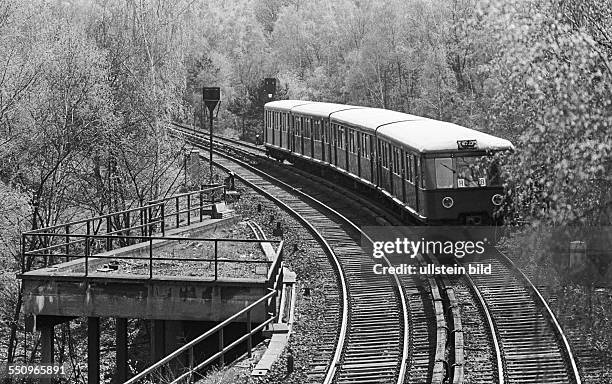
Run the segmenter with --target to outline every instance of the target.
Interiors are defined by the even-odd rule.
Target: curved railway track
[[[270,176],[266,175],[238,159],[217,153],[213,159],[217,166],[232,172],[245,183],[272,199],[304,224],[324,247],[336,265],[343,294],[341,322],[335,342],[335,351],[325,370],[324,383],[403,383],[407,364],[409,326],[404,292],[398,279],[391,277],[381,277],[371,273],[374,261],[361,244],[363,233],[359,228],[339,213],[322,203]],[[195,143],[202,139],[193,135],[190,140]]]
[[[492,275],[466,275],[465,279],[477,298],[484,313],[492,338],[495,358],[494,377],[498,383],[536,383],[540,384],[553,383],[581,384],[581,378],[568,341],[549,306],[529,279],[504,255],[496,250],[490,250],[478,263],[492,264]],[[462,263],[467,267],[471,263]]]

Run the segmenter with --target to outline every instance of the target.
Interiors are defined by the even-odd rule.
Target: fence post
[[[190,220],[191,212],[191,196],[189,193],[187,196],[187,214],[188,216],[187,221],[187,225],[189,226],[191,222]]]
[[[214,243],[215,262],[215,281],[217,281],[218,277],[218,240],[215,240]]]
[[[24,234],[22,234],[20,241],[21,255],[22,273],[25,273],[26,271],[26,263],[25,265],[26,259],[25,255],[26,243],[26,235]]]
[[[150,204],[148,207],[148,229],[149,237],[153,235],[155,229],[154,222],[152,206]]]
[[[165,237],[165,202],[162,201],[161,204],[160,209],[161,207],[161,227],[162,237]]]
[[[200,191],[199,196],[199,210],[200,222],[204,221],[203,220],[203,193],[204,192]]]
[[[67,224],[65,227],[65,234],[66,232],[65,241],[65,246],[66,262],[70,261],[69,260],[69,245],[70,239],[69,241],[70,226]]]
[[[111,232],[112,225],[111,218],[112,217],[108,216],[106,218],[106,235],[107,233],[106,242],[106,251],[108,251],[112,250],[112,240],[108,234]]]
[[[176,228],[179,228],[180,224],[180,213],[179,196],[175,197],[176,218]]]
[[[131,223],[130,222],[130,211],[127,211],[124,216],[125,227],[126,229],[124,236],[128,237],[127,238],[126,245],[130,245],[131,243],[131,239],[129,238],[130,234]],[[124,241],[126,240],[124,237]]]
[[[223,353],[224,345],[224,330],[225,329],[221,328],[219,330],[219,350],[221,353],[220,358],[220,362],[221,368],[224,364],[224,351]]]
[[[246,314],[246,322],[248,336],[247,341],[248,358],[252,357],[252,338],[251,331],[252,333],[251,316],[251,312],[249,309]]]
[[[152,237],[149,237],[149,279],[152,279],[153,275],[153,245],[153,241]]]
[[[142,237],[140,241],[142,242],[145,241],[146,232],[144,212],[142,206],[141,207],[140,205],[139,210],[140,230]]]
[[[89,235],[88,233],[85,237],[85,277],[89,276],[88,275],[88,259],[90,251],[90,244]]]
[[[189,379],[189,383],[191,384],[195,381],[193,381],[194,374],[193,369],[195,365],[195,362],[194,349],[192,346],[189,350],[189,357],[188,355],[189,363],[189,373],[190,371]]]

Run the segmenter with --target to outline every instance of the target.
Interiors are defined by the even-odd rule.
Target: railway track
[[[342,292],[342,315],[338,333],[333,340],[334,350],[332,359],[313,367],[312,375],[319,373],[324,383],[403,383],[408,359],[408,349],[409,323],[404,292],[398,279],[389,276],[381,277],[371,273],[374,261],[361,244],[363,233],[356,225],[337,212],[320,202],[268,175],[264,175],[240,160],[216,153],[213,161],[227,172],[231,171],[245,183],[272,199],[310,228],[312,234],[327,251],[337,268]],[[202,139],[191,135],[191,141],[197,143]]]
[[[491,250],[477,262],[492,265],[492,275],[466,275],[465,279],[478,300],[487,322],[494,346],[495,362],[492,375],[497,383],[536,383],[540,384],[551,383],[581,383],[580,375],[566,336],[546,302],[532,283],[506,256],[496,250]],[[471,263],[463,263],[466,269]]]

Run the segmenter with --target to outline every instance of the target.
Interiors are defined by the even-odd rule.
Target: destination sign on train
[[[477,147],[477,140],[459,140],[457,141],[458,149],[461,150],[476,149]]]

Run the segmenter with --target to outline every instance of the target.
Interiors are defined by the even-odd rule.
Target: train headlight
[[[450,209],[454,204],[454,200],[450,197],[447,196],[442,199],[442,204],[444,208]]]
[[[503,203],[503,196],[499,194],[494,194],[496,195],[493,195],[491,200],[494,205],[499,206]]]

